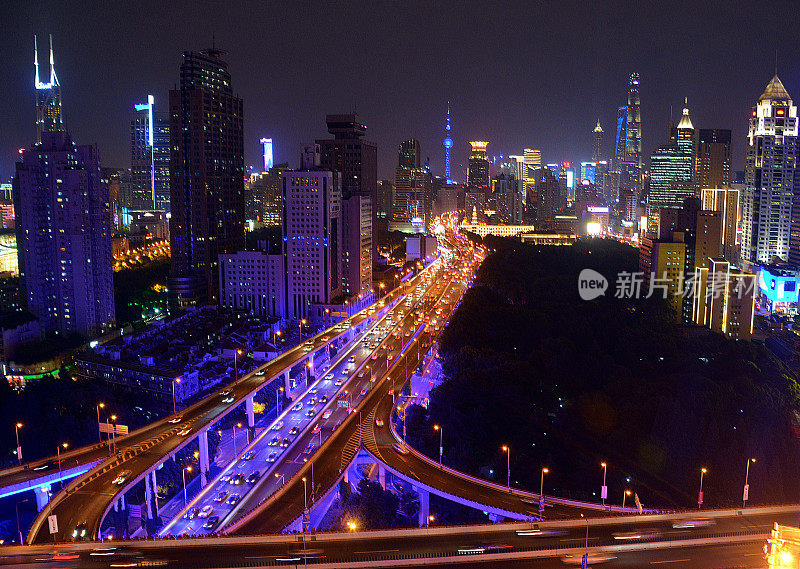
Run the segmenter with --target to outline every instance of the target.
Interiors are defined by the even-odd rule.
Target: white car
[[[292,407],[292,411],[296,411],[295,412],[302,410],[303,406],[303,402],[299,402]]]
[[[167,422],[174,424],[178,423],[182,420],[182,416],[178,416],[171,419]]]
[[[131,472],[130,470],[125,470],[121,472],[120,472],[116,478],[112,481],[113,484],[118,485],[122,485],[127,479]]]
[[[284,421],[280,420],[282,421],[279,421],[273,425],[272,430],[277,430],[275,431],[282,429],[284,426]]]
[[[210,505],[205,505],[200,511],[197,515],[197,517],[202,518],[208,518],[213,512],[213,507]]]

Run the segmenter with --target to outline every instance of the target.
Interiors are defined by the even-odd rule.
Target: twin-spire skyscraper
[[[49,36],[49,81],[45,83],[41,81],[39,68],[37,36],[34,36],[34,54],[36,101],[36,142],[41,143],[43,132],[64,132],[65,128],[62,115],[61,88],[55,71],[52,35]]]

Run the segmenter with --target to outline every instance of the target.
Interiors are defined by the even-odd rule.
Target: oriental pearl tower
[[[445,177],[448,183],[454,183],[450,176],[450,150],[453,146],[453,141],[450,135],[451,128],[450,119],[450,105],[448,100],[447,110],[445,138],[443,141],[443,145],[445,149]]]

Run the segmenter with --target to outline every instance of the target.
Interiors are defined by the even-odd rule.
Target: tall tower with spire
[[[450,104],[448,100],[445,131],[445,137],[443,141],[443,145],[445,149],[445,178],[448,183],[452,181],[450,174],[450,150],[453,146],[453,141],[451,137]]]
[[[600,121],[598,117],[596,126],[593,131],[592,160],[596,162],[597,161],[601,160],[602,154],[602,148],[604,132],[600,124]]]
[[[751,111],[746,155],[745,184],[741,202],[742,210],[742,231],[741,254],[743,259],[756,263],[770,264],[776,257],[795,265],[800,262],[800,173],[798,169],[798,125],[797,108],[776,74],[769,83]]]
[[[628,93],[627,115],[626,120],[626,135],[627,139],[626,148],[626,156],[625,161],[628,165],[632,186],[637,192],[641,190],[642,158],[642,141],[639,84],[640,80],[638,73],[631,73],[629,78]]]
[[[66,132],[62,116],[62,109],[60,83],[55,73],[52,34],[49,38],[49,80],[46,84],[40,80],[37,37],[34,35],[34,55],[36,102],[36,142],[41,143],[43,132]]]

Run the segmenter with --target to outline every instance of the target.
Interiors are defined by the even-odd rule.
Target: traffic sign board
[[[57,516],[55,515],[49,515],[48,518],[49,533],[52,534],[58,533],[58,527]]]

